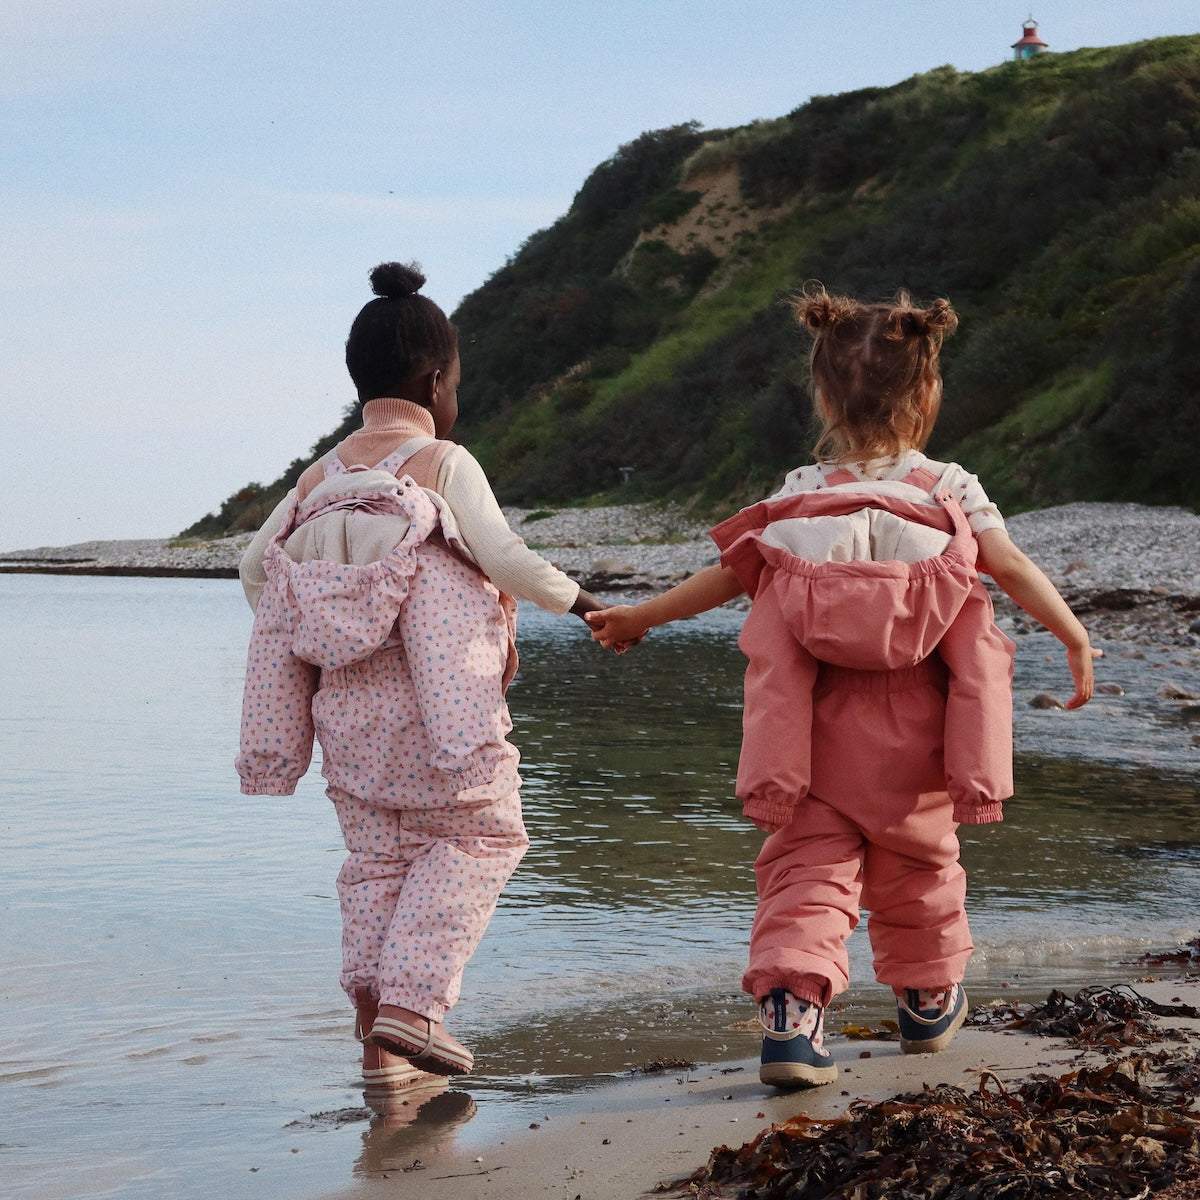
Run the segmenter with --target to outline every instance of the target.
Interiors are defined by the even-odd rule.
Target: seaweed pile
[[[1163,1098],[1135,1077],[1149,1064],[1133,1055],[1097,1069],[1086,1069],[1056,1078],[1036,1078],[1009,1092],[992,1074],[982,1074],[977,1092],[943,1085],[875,1104],[855,1104],[840,1119],[816,1121],[800,1115],[773,1126],[741,1149],[719,1148],[697,1175],[661,1189],[706,1200],[940,1200],[1044,1200],[1051,1197],[1147,1197],[1175,1183],[1200,1181],[1200,1116]]]
[[[1174,1029],[1164,1029],[1150,1020],[1148,1016],[1200,1018],[1200,1010],[1182,1003],[1164,1004],[1153,1001],[1126,984],[1112,987],[1100,986],[1082,989],[1073,998],[1058,990],[1052,991],[1044,1004],[1037,1006],[1019,1004],[982,1007],[971,1012],[967,1023],[977,1027],[1022,1031],[1036,1035],[1063,1038],[1077,1048],[1109,1050],[1124,1047],[1141,1046],[1165,1040],[1185,1041],[1188,1034]]]
[[[1073,998],[1055,991],[1041,1007],[1015,1006],[1008,1012],[989,1010],[980,1024],[1069,1039],[1077,1047],[1108,1052],[1112,1060],[1055,1077],[1037,1076],[1010,1088],[986,1070],[973,1091],[944,1084],[876,1103],[856,1102],[840,1118],[817,1120],[801,1115],[770,1127],[742,1148],[719,1147],[701,1170],[689,1178],[660,1186],[659,1192],[710,1200],[1042,1200],[1053,1197],[1200,1197],[1200,1062],[1193,1048],[1128,1052],[1128,1047],[1171,1038],[1186,1040],[1186,1032],[1157,1029],[1145,1015],[1200,1016],[1188,1005],[1159,1005],[1127,987],[1086,989]]]

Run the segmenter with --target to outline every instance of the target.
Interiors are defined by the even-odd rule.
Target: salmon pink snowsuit
[[[965,910],[965,874],[959,862],[957,823],[1001,820],[1001,801],[1012,794],[1012,643],[994,625],[992,604],[975,571],[976,543],[958,502],[942,491],[931,504],[836,487],[757,503],[713,529],[712,536],[753,601],[739,644],[748,657],[738,791],[747,816],[769,833],[755,864],[759,896],[743,987],[758,999],[778,987],[823,1008],[848,985],[847,940],[866,906],[877,980],[897,988],[937,989],[960,980],[972,946]],[[816,562],[788,548],[790,538],[811,546],[813,536],[834,541]],[[872,560],[873,546],[889,541],[915,550],[902,559]],[[937,478],[922,467],[904,480],[929,491]]]
[[[346,471],[331,457],[325,481],[284,522],[263,557],[267,581],[256,610],[245,682],[239,771],[244,794],[290,795],[310,763],[314,734],[323,751],[323,770],[349,853],[337,879],[343,926],[342,986],[351,997],[364,986],[383,1004],[399,1006],[440,1021],[459,996],[462,973],[493,913],[500,893],[528,846],[519,800],[518,752],[506,739],[512,727],[504,694],[516,668],[514,604],[446,541],[438,500],[407,476],[396,479],[402,461],[393,456],[373,471]]]

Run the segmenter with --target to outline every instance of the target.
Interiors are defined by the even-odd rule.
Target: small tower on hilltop
[[[1048,44],[1038,36],[1038,29],[1037,24],[1031,16],[1023,24],[1023,37],[1012,46],[1015,60],[1027,59],[1048,49]]]

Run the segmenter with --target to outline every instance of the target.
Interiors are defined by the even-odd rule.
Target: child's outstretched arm
[[[1092,699],[1094,684],[1093,660],[1103,653],[1091,647],[1089,634],[1050,580],[1013,542],[1005,530],[993,527],[978,534],[979,569],[989,575],[1011,599],[1053,633],[1065,646],[1076,693],[1066,705],[1068,709],[1078,708]]]
[[[619,652],[642,639],[650,628],[710,610],[741,594],[744,590],[733,569],[717,565],[705,568],[658,596],[635,606],[618,606],[585,615],[585,619],[592,628],[592,638],[608,649],[615,649]]]

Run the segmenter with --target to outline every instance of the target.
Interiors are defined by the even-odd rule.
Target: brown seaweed
[[[1148,952],[1137,959],[1137,965],[1160,968],[1166,966],[1177,967],[1188,967],[1200,963],[1200,934],[1183,945],[1169,950],[1161,950]]]
[[[772,1126],[742,1148],[718,1147],[705,1167],[690,1178],[662,1186],[658,1191],[705,1200],[1041,1200],[1052,1197],[1150,1197],[1167,1187],[1181,1197],[1200,1180],[1200,1116],[1187,1108],[1196,1093],[1183,1094],[1176,1080],[1165,1093],[1142,1078],[1158,1064],[1143,1056],[1133,1055],[1097,1068],[1087,1068],[1055,1078],[1039,1076],[1010,1089],[986,1071],[972,1091],[944,1084],[879,1103],[855,1102],[840,1119],[816,1120],[800,1115]]]
[[[976,1008],[968,1017],[968,1024],[995,1029],[1018,1030],[1039,1036],[1064,1038],[1076,1048],[1109,1049],[1144,1045],[1163,1040],[1185,1040],[1188,1035],[1178,1030],[1164,1029],[1150,1020],[1149,1016],[1191,1018],[1200,1017],[1200,1011],[1188,1004],[1162,1004],[1148,998],[1129,985],[1087,987],[1072,997],[1059,990],[1052,991],[1043,1005],[1009,1004]]]
[[[994,1073],[983,1071],[973,1091],[945,1084],[875,1103],[856,1101],[837,1119],[813,1119],[802,1114],[771,1126],[742,1148],[717,1147],[705,1167],[688,1178],[660,1186],[658,1192],[704,1200],[1041,1200],[1091,1197],[1190,1200],[1200,1196],[1200,1062],[1194,1049],[1127,1052],[1129,1047],[1190,1037],[1187,1032],[1159,1027],[1149,1017],[1198,1018],[1200,1010],[1183,1003],[1161,1004],[1126,986],[1085,988],[1072,997],[1056,989],[1042,1005],[1019,1004],[981,1007],[970,1015],[971,1025],[1063,1038],[1078,1048],[1114,1053],[1113,1060],[1056,1077],[1039,1075],[1007,1088]]]

